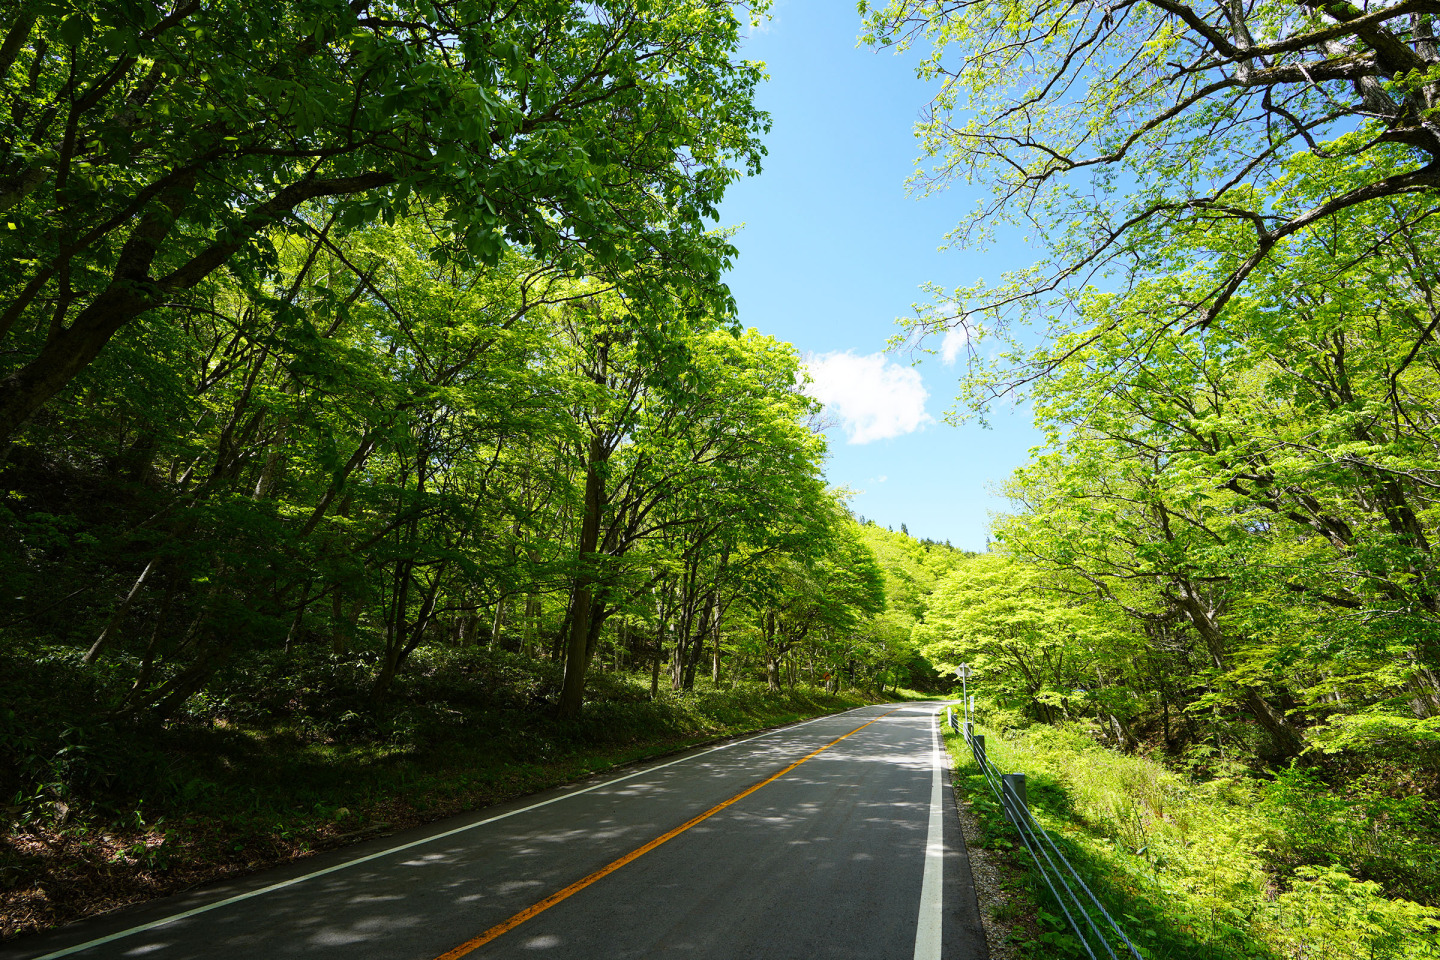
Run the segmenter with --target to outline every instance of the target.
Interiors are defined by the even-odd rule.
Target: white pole
[[[962,698],[966,711],[966,722],[971,720],[969,704],[970,700],[968,693],[968,680],[969,668],[968,664],[961,664],[957,671],[959,676],[962,681]]]

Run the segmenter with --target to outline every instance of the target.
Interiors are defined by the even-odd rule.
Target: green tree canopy
[[[151,311],[177,304],[222,266],[245,276],[274,270],[278,235],[292,230],[336,232],[421,210],[443,241],[435,257],[491,264],[513,246],[570,270],[607,271],[640,299],[659,285],[722,317],[731,309],[718,273],[733,251],[704,225],[739,169],[757,170],[766,118],[750,99],[761,68],[734,58],[740,26],[729,3],[533,3],[518,17],[509,5],[318,0],[296,3],[77,4],[29,1],[11,6],[0,55],[0,199],[0,285],[8,370],[0,385],[0,437],[7,437],[96,358],[116,332]],[[339,201],[322,225],[305,222],[304,205],[329,197]]]

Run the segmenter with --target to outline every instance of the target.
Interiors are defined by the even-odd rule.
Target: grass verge
[[[1038,726],[1001,733],[981,727],[991,760],[1005,772],[1025,772],[1031,810],[1147,960],[1413,960],[1440,956],[1440,910],[1387,895],[1378,882],[1357,880],[1336,863],[1279,864],[1274,852],[1288,848],[1284,818],[1275,815],[1262,788],[1243,780],[1188,781],[1149,759],[1106,751],[1078,730]],[[958,789],[979,821],[980,845],[998,856],[1007,897],[1001,908],[1012,925],[1017,957],[1086,957],[994,799],[962,736],[945,731]]]

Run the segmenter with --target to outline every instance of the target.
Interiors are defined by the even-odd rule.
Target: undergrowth
[[[1398,895],[1395,886],[1428,891],[1438,870],[1434,848],[1415,838],[1434,825],[1434,809],[1421,800],[1352,802],[1321,787],[1313,774],[1295,767],[1271,782],[1240,776],[1194,781],[1143,757],[1120,754],[1097,745],[1081,728],[1037,726],[1020,729],[975,728],[987,737],[988,756],[1003,772],[1025,772],[1031,810],[1147,960],[1405,960],[1440,957],[1440,910]],[[1037,914],[1021,948],[1033,959],[1086,956],[990,792],[962,737],[946,731],[957,779],[982,825],[982,843],[1027,866],[1021,897]],[[1391,886],[1357,876],[1356,863],[1389,866]]]

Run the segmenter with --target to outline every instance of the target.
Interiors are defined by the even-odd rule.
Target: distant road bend
[[[10,943],[0,954],[40,960],[113,958],[243,960],[297,957],[342,960],[482,960],[495,957],[586,958],[686,957],[695,960],[854,958],[858,960],[984,960],[988,957],[934,713],[936,704],[866,707],[670,758],[624,774],[565,788],[314,857],[299,863]]]

